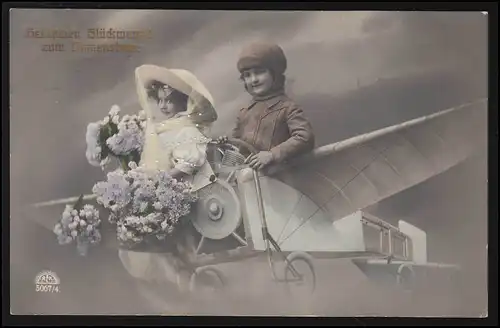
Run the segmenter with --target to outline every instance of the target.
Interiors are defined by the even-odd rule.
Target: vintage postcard
[[[11,9],[10,14],[10,46],[11,314],[72,314],[268,316],[483,317],[488,315],[487,254],[487,202],[488,12],[276,11],[45,9]]]

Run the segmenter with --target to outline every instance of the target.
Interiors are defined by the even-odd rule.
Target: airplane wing
[[[311,153],[283,165],[270,168],[268,174],[301,192],[329,215],[334,221],[420,183],[451,168],[467,158],[486,140],[487,117],[487,98],[476,101],[369,133],[317,148]]]
[[[453,108],[318,148],[311,153],[296,159],[284,165],[271,167],[268,173],[274,179],[263,179],[263,195],[265,202],[265,211],[272,219],[268,220],[269,230],[283,249],[294,250],[310,250],[355,249],[358,245],[347,245],[348,240],[332,238],[332,220],[338,220],[424,181],[451,168],[467,158],[485,141],[487,103],[485,99]],[[245,199],[245,208],[251,214],[256,214],[257,205],[255,191],[250,183],[248,189],[243,182],[239,187]],[[260,227],[257,215],[249,215],[251,221],[248,227],[256,249],[264,249],[263,241],[259,239]],[[61,203],[65,199],[36,205],[43,206]],[[300,233],[294,233],[300,229]]]

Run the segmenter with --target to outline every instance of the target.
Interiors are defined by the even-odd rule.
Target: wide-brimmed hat
[[[215,110],[213,98],[205,86],[198,80],[194,74],[189,71],[182,69],[170,69],[154,65],[146,64],[136,68],[135,72],[137,85],[142,107],[148,106],[144,103],[147,101],[147,88],[152,82],[156,81],[167,85],[189,96],[187,112],[192,115],[196,122],[197,121],[206,123],[215,121],[217,118],[217,114]]]

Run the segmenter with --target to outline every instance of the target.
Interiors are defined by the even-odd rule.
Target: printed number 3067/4
[[[45,292],[58,293],[59,291],[59,286],[55,285],[45,285],[37,284],[36,287],[36,292]]]

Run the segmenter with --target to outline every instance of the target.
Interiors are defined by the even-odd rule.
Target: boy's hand
[[[248,163],[250,167],[254,169],[259,170],[272,163],[274,160],[273,154],[269,151],[262,151],[258,153],[251,155],[244,163]]]

